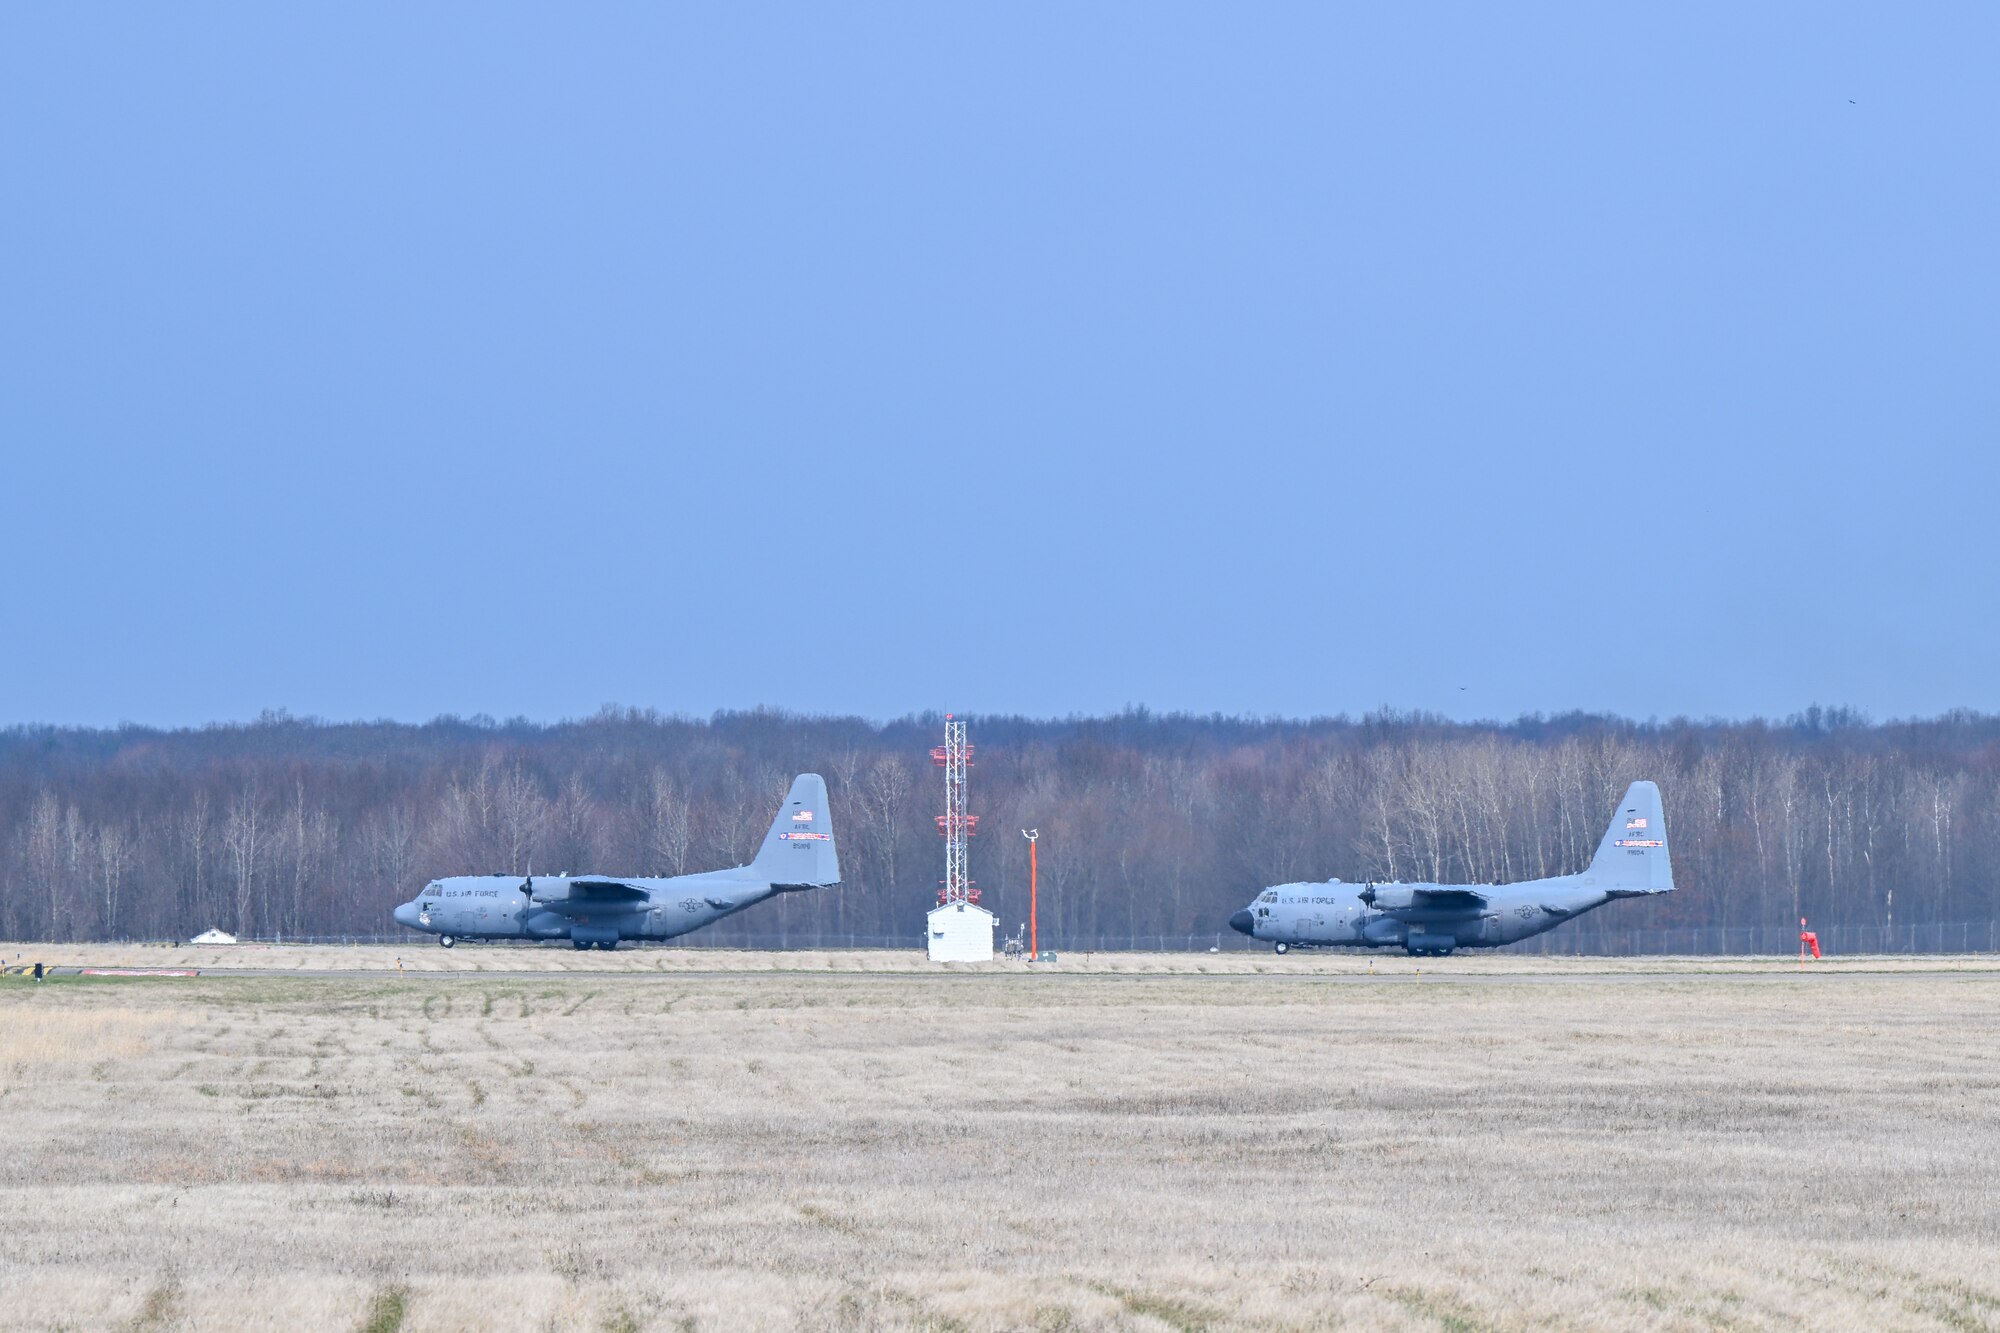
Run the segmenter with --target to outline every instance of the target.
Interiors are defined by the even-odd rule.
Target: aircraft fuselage
[[[620,877],[615,883],[624,891],[614,898],[592,890],[603,878],[497,875],[448,877],[431,881],[415,899],[396,908],[395,919],[401,925],[451,940],[571,940],[579,945],[611,945],[621,941],[664,941],[700,928],[786,890],[777,885],[748,876],[740,869],[665,878]]]
[[[1439,891],[1469,887],[1414,884],[1291,883],[1267,888],[1250,906],[1231,917],[1230,925],[1244,934],[1287,948],[1301,946],[1396,947],[1415,953],[1444,953],[1460,948],[1495,947],[1539,935],[1610,900],[1607,891],[1583,885],[1581,876],[1566,876],[1499,886],[1477,886],[1485,906],[1430,908],[1401,904],[1421,897],[1417,891]]]
[[[1271,943],[1279,953],[1296,946],[1401,947],[1414,954],[1446,954],[1460,948],[1498,947],[1538,935],[1616,898],[1650,896],[1674,891],[1663,804],[1656,783],[1640,781],[1630,784],[1588,866],[1580,873],[1498,885],[1418,883],[1291,883],[1272,886],[1228,920],[1232,929]]]
[[[754,858],[747,866],[669,877],[487,875],[446,877],[430,881],[416,898],[395,908],[396,923],[434,936],[447,948],[461,940],[571,940],[579,948],[615,948],[620,941],[667,940],[687,933],[783,892],[837,886],[840,874],[825,784],[818,774],[798,774]]]

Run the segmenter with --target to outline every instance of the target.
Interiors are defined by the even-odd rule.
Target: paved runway
[[[1366,985],[1506,986],[1754,982],[1767,984],[1828,985],[1844,980],[2000,982],[2000,958],[1990,963],[1932,968],[1778,968],[1755,971],[1737,969],[1649,971],[1630,970],[1523,972],[1452,972],[1448,966],[1368,972],[1248,972],[974,971],[922,969],[838,972],[821,969],[647,970],[420,970],[309,968],[200,968],[195,975],[208,979],[386,980],[436,982],[526,981],[571,982],[779,980],[917,982],[1005,980],[1028,985],[1053,980],[1108,983],[1207,982]],[[103,979],[168,979],[133,969],[64,966],[49,969],[52,976],[79,976],[91,971]]]

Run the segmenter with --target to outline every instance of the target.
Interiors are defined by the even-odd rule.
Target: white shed
[[[962,961],[985,962],[993,959],[995,919],[991,913],[980,907],[963,903],[940,905],[928,914],[928,956],[931,961]]]

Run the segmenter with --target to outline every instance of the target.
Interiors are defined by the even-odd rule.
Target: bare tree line
[[[1770,927],[1807,915],[1829,925],[1991,921],[2000,910],[2000,717],[1971,714],[1876,725],[1847,712],[1814,709],[1787,721],[1644,723],[1587,715],[1459,725],[1419,714],[1274,721],[1129,712],[1099,719],[974,718],[973,808],[984,816],[973,872],[1009,929],[1025,910],[1026,848],[1015,829],[1040,827],[1044,938],[1078,948],[1125,936],[1211,933],[1261,885],[1297,879],[1500,881],[1573,871],[1586,863],[1625,784],[1641,776],[1662,782],[1681,893],[1573,924],[1616,949],[1620,933],[1649,926]],[[759,711],[693,719],[611,708],[587,720],[545,725],[445,718],[428,724],[329,724],[273,713],[251,724],[186,730],[15,728],[0,734],[0,934],[13,938],[181,938],[212,925],[260,937],[384,932],[391,907],[438,874],[586,871],[663,876],[748,860],[793,772],[816,769],[830,780],[846,884],[838,891],[790,897],[718,928],[719,935],[916,936],[941,874],[934,716],[877,723]]]

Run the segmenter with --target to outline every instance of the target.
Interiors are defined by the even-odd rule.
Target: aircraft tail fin
[[[1649,780],[1633,782],[1620,803],[1584,877],[1585,881],[1605,890],[1612,898],[1667,892],[1674,889],[1662,801],[1657,785]]]
[[[825,782],[819,774],[798,775],[749,869],[760,878],[784,888],[828,887],[841,881]]]

